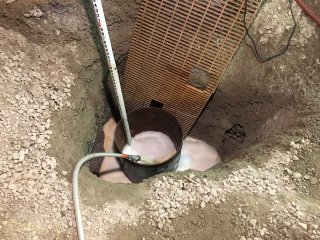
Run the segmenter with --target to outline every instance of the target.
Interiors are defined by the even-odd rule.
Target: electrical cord
[[[296,0],[296,2],[306,13],[316,24],[320,27],[320,16],[315,14],[312,10],[304,1],[305,0]]]
[[[79,160],[76,165],[73,172],[73,178],[72,182],[73,184],[72,188],[73,192],[73,198],[74,206],[78,235],[78,239],[81,240],[85,240],[84,231],[81,213],[80,205],[78,181],[78,178],[80,170],[83,164],[89,160],[99,157],[116,157],[125,158],[133,162],[143,161],[139,155],[130,155],[118,153],[94,153],[86,156]]]
[[[253,44],[253,48],[252,46],[248,44],[249,47],[251,48],[255,55],[258,61],[262,63],[266,62],[275,58],[278,57],[286,52],[291,42],[291,40],[296,29],[296,21],[293,13],[292,4],[292,0],[288,0],[290,8],[290,11],[293,22],[293,27],[286,45],[284,49],[273,55],[265,57],[260,54],[258,50],[255,42],[251,35],[250,36],[249,30],[246,23],[247,10],[248,6],[248,0],[245,0],[244,9],[243,20],[243,24],[246,34],[249,38]]]

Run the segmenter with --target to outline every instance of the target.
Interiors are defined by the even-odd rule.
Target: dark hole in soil
[[[246,134],[243,127],[239,124],[234,124],[230,129],[226,131],[224,137],[223,142],[230,141],[232,141],[243,144],[242,143],[244,142],[246,135]]]
[[[276,94],[268,94],[261,89],[253,88],[245,84],[240,85],[236,85],[224,89],[224,86],[217,90],[197,121],[190,134],[191,136],[202,140],[215,147],[223,161],[230,161],[239,156],[239,154],[244,153],[251,146],[255,144],[262,138],[267,136],[273,131],[277,129],[282,129],[289,126],[293,121],[291,116],[294,114],[289,106],[294,103],[294,99],[287,96]]]

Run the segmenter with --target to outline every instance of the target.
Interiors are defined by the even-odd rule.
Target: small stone
[[[271,188],[268,192],[269,195],[271,196],[275,196],[276,194],[276,190],[272,189]]]
[[[292,171],[290,169],[286,168],[285,171],[288,173],[286,174],[292,175]]]
[[[311,177],[310,180],[311,185],[314,185],[318,183],[318,179],[315,177]]]
[[[24,13],[23,16],[27,18],[31,17],[31,14],[29,13]]]
[[[302,144],[307,144],[308,140],[306,140],[302,138],[300,141]]]
[[[6,179],[8,176],[9,175],[5,173],[1,175],[0,174],[0,179]]]
[[[12,159],[17,159],[15,160],[19,159],[19,153],[13,153],[12,157],[14,158]]]
[[[305,214],[300,211],[298,211],[295,213],[296,217],[300,218],[304,217]]]
[[[305,180],[309,180],[310,178],[310,176],[309,175],[305,175],[304,178]]]
[[[290,145],[293,149],[299,149],[300,147],[300,145],[295,143],[296,142],[292,141],[291,140]]]
[[[45,194],[47,193],[49,189],[46,187],[45,187],[41,189],[40,192],[40,193]]]
[[[16,1],[17,0],[7,0],[6,3],[6,4],[10,4]]]
[[[284,225],[287,227],[291,226],[291,222],[287,221],[286,222],[285,220]]]
[[[260,39],[260,43],[263,44],[265,44],[269,42],[269,38],[268,38],[264,36],[263,35]]]
[[[250,219],[249,223],[251,227],[255,229],[256,227],[257,219]]]
[[[299,160],[298,156],[294,155],[292,159],[295,161],[298,161]]]
[[[266,234],[267,230],[266,228],[262,228],[259,232],[261,237],[262,237]]]
[[[42,16],[43,16],[43,12],[39,9],[35,7],[35,8],[30,11],[29,12],[31,16],[39,18]]]
[[[163,229],[164,224],[161,222],[159,222],[157,226],[158,226],[159,229]]]
[[[205,202],[201,202],[200,207],[203,208],[207,205],[206,204]]]
[[[246,237],[245,236],[241,236],[240,239],[241,240],[246,240]]]
[[[19,55],[14,55],[16,56],[13,56],[12,60],[15,61],[17,61],[19,59]],[[18,74],[16,71],[15,74]]]
[[[247,217],[246,214],[240,214],[240,217],[244,219],[248,218]]]
[[[11,184],[7,187],[11,190],[16,190],[17,189],[17,185],[12,183],[13,184]]]
[[[296,179],[300,179],[302,175],[300,173],[296,172],[293,173],[293,178]]]
[[[305,230],[309,229],[308,228],[308,225],[304,223],[299,222],[298,225]]]

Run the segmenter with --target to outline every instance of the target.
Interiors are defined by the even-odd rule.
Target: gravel
[[[74,106],[67,100],[71,95],[71,89],[77,77],[65,67],[64,59],[57,57],[53,51],[29,42],[21,35],[0,27],[0,90],[1,94],[0,99],[0,144],[2,151],[0,158],[0,231],[1,239],[45,239],[70,238],[76,233],[73,205],[71,193],[71,184],[63,176],[68,175],[64,170],[61,174],[56,171],[57,159],[47,154],[47,150],[51,147],[49,142],[52,134],[50,128],[52,124],[51,119],[53,113],[57,113],[63,108]],[[82,205],[86,234],[96,238],[111,231],[114,226],[120,223],[128,226],[139,218],[139,211],[132,207],[120,202],[106,204],[99,210]],[[32,10],[31,13],[39,14],[35,17],[40,17],[38,10]]]
[[[315,185],[320,181],[315,177],[311,177],[310,179],[310,183],[313,185]]]
[[[266,2],[265,6],[262,8],[257,16],[253,29],[257,29],[256,32],[256,36],[258,43],[262,45],[266,45],[270,43],[276,48],[278,48],[279,44],[285,44],[292,30],[293,26],[293,20],[291,15],[289,6],[288,1],[269,1],[271,2]],[[292,41],[292,45],[299,46],[306,46],[308,38],[316,33],[316,24],[309,24],[307,18],[303,17],[302,10],[296,3],[292,1],[293,13],[298,26],[302,26],[299,30],[302,34],[294,34]]]
[[[70,105],[67,99],[70,95],[70,88],[73,84],[74,76],[68,72],[62,63],[52,67],[47,67],[48,61],[59,62],[57,58],[43,51],[37,46],[29,45],[23,37],[19,35],[0,28],[0,36],[6,36],[6,39],[0,42],[0,77],[2,97],[1,96],[0,125],[2,130],[0,134],[2,141],[1,146],[4,150],[0,158],[0,176],[2,188],[0,195],[0,204],[5,211],[1,211],[1,217],[8,218],[8,226],[14,222],[40,225],[42,229],[48,224],[56,225],[66,230],[67,223],[73,218],[70,212],[71,204],[70,184],[63,179],[58,178],[58,174],[55,170],[57,163],[55,158],[47,154],[46,150],[50,148],[49,140],[52,133],[50,129],[52,112],[59,110],[66,105]],[[22,210],[14,216],[9,217],[16,207]],[[28,48],[33,50],[35,54],[26,54],[25,52]],[[40,59],[33,60],[37,52]],[[39,219],[30,220],[33,214]],[[55,71],[53,67],[59,67],[59,72]],[[67,216],[62,219],[61,214]]]
[[[232,172],[228,178],[215,181],[201,177],[197,177],[192,173],[183,179],[178,179],[168,176],[164,176],[154,181],[147,201],[143,208],[144,211],[141,217],[148,224],[163,231],[174,233],[175,231],[172,225],[173,219],[178,218],[188,213],[191,208],[205,208],[208,206],[219,206],[228,200],[228,194],[239,192],[243,194],[247,194],[261,198],[266,199],[275,206],[269,210],[269,217],[265,220],[261,219],[252,212],[248,212],[249,204],[245,205],[235,205],[234,209],[234,225],[243,232],[238,239],[288,239],[290,231],[300,234],[307,234],[313,239],[318,239],[320,236],[319,225],[320,227],[320,217],[309,212],[306,207],[294,202],[284,206],[278,199],[296,199],[293,195],[298,194],[295,190],[295,181],[301,178],[301,174],[297,172],[293,172],[289,169],[290,165],[301,151],[311,143],[306,139],[301,139],[299,143],[293,142],[290,143],[291,150],[286,152],[275,151],[271,152],[269,159],[260,167],[249,166],[236,171]],[[278,229],[281,225],[281,231]]]
[[[50,149],[51,119],[53,113],[58,113],[62,108],[73,107],[68,100],[71,95],[71,89],[77,77],[66,69],[64,60],[47,48],[30,43],[20,34],[0,27],[0,103],[0,146],[3,151],[0,157],[0,234],[2,239],[74,239],[75,227],[70,183],[64,178],[69,174],[64,171],[60,174],[56,170],[57,160],[46,153]],[[298,198],[309,194],[302,187],[306,184],[318,187],[319,181],[312,168],[305,173],[290,169],[292,162],[303,161],[299,154],[309,143],[308,138],[288,142],[288,152],[273,151],[265,163],[259,167],[251,165],[233,172],[225,179],[213,180],[196,176],[193,172],[181,179],[168,175],[153,180],[145,203],[138,209],[122,202],[107,203],[99,209],[82,205],[85,231],[89,239],[104,239],[106,234],[112,232],[114,226],[125,225],[133,226],[146,224],[153,227],[155,231],[174,233],[173,221],[179,221],[193,208],[205,210],[215,206],[222,206],[234,192],[262,198],[271,204],[267,216],[262,217],[254,212],[252,204],[235,204],[233,210],[233,225],[240,233],[237,240],[286,239],[320,239],[320,216]],[[262,28],[256,27],[260,35],[256,37],[261,44],[272,43],[276,46],[284,39],[276,37],[286,37],[290,21],[287,14],[283,19],[274,17],[282,14],[282,9],[270,11],[278,2],[272,0],[258,15],[265,19],[261,23]],[[297,46],[304,46],[311,35],[315,34],[315,26],[307,23],[307,18],[301,16],[301,11],[294,2],[294,10],[301,29],[301,34],[294,36],[292,43]],[[36,7],[24,13],[25,18],[45,19],[47,13]],[[8,5],[16,1],[6,0]],[[58,29],[56,35],[61,34]],[[318,58],[315,63],[319,65]]]

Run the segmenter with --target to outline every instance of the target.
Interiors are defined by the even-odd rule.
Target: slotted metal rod
[[[102,5],[101,0],[92,0],[94,10],[98,25],[98,26],[103,43],[103,45],[107,59],[108,64],[112,81],[115,89],[118,106],[123,124],[128,145],[131,145],[132,139],[128,121],[127,115],[122,92],[119,77],[115,60],[113,53],[111,42],[108,30]]]

